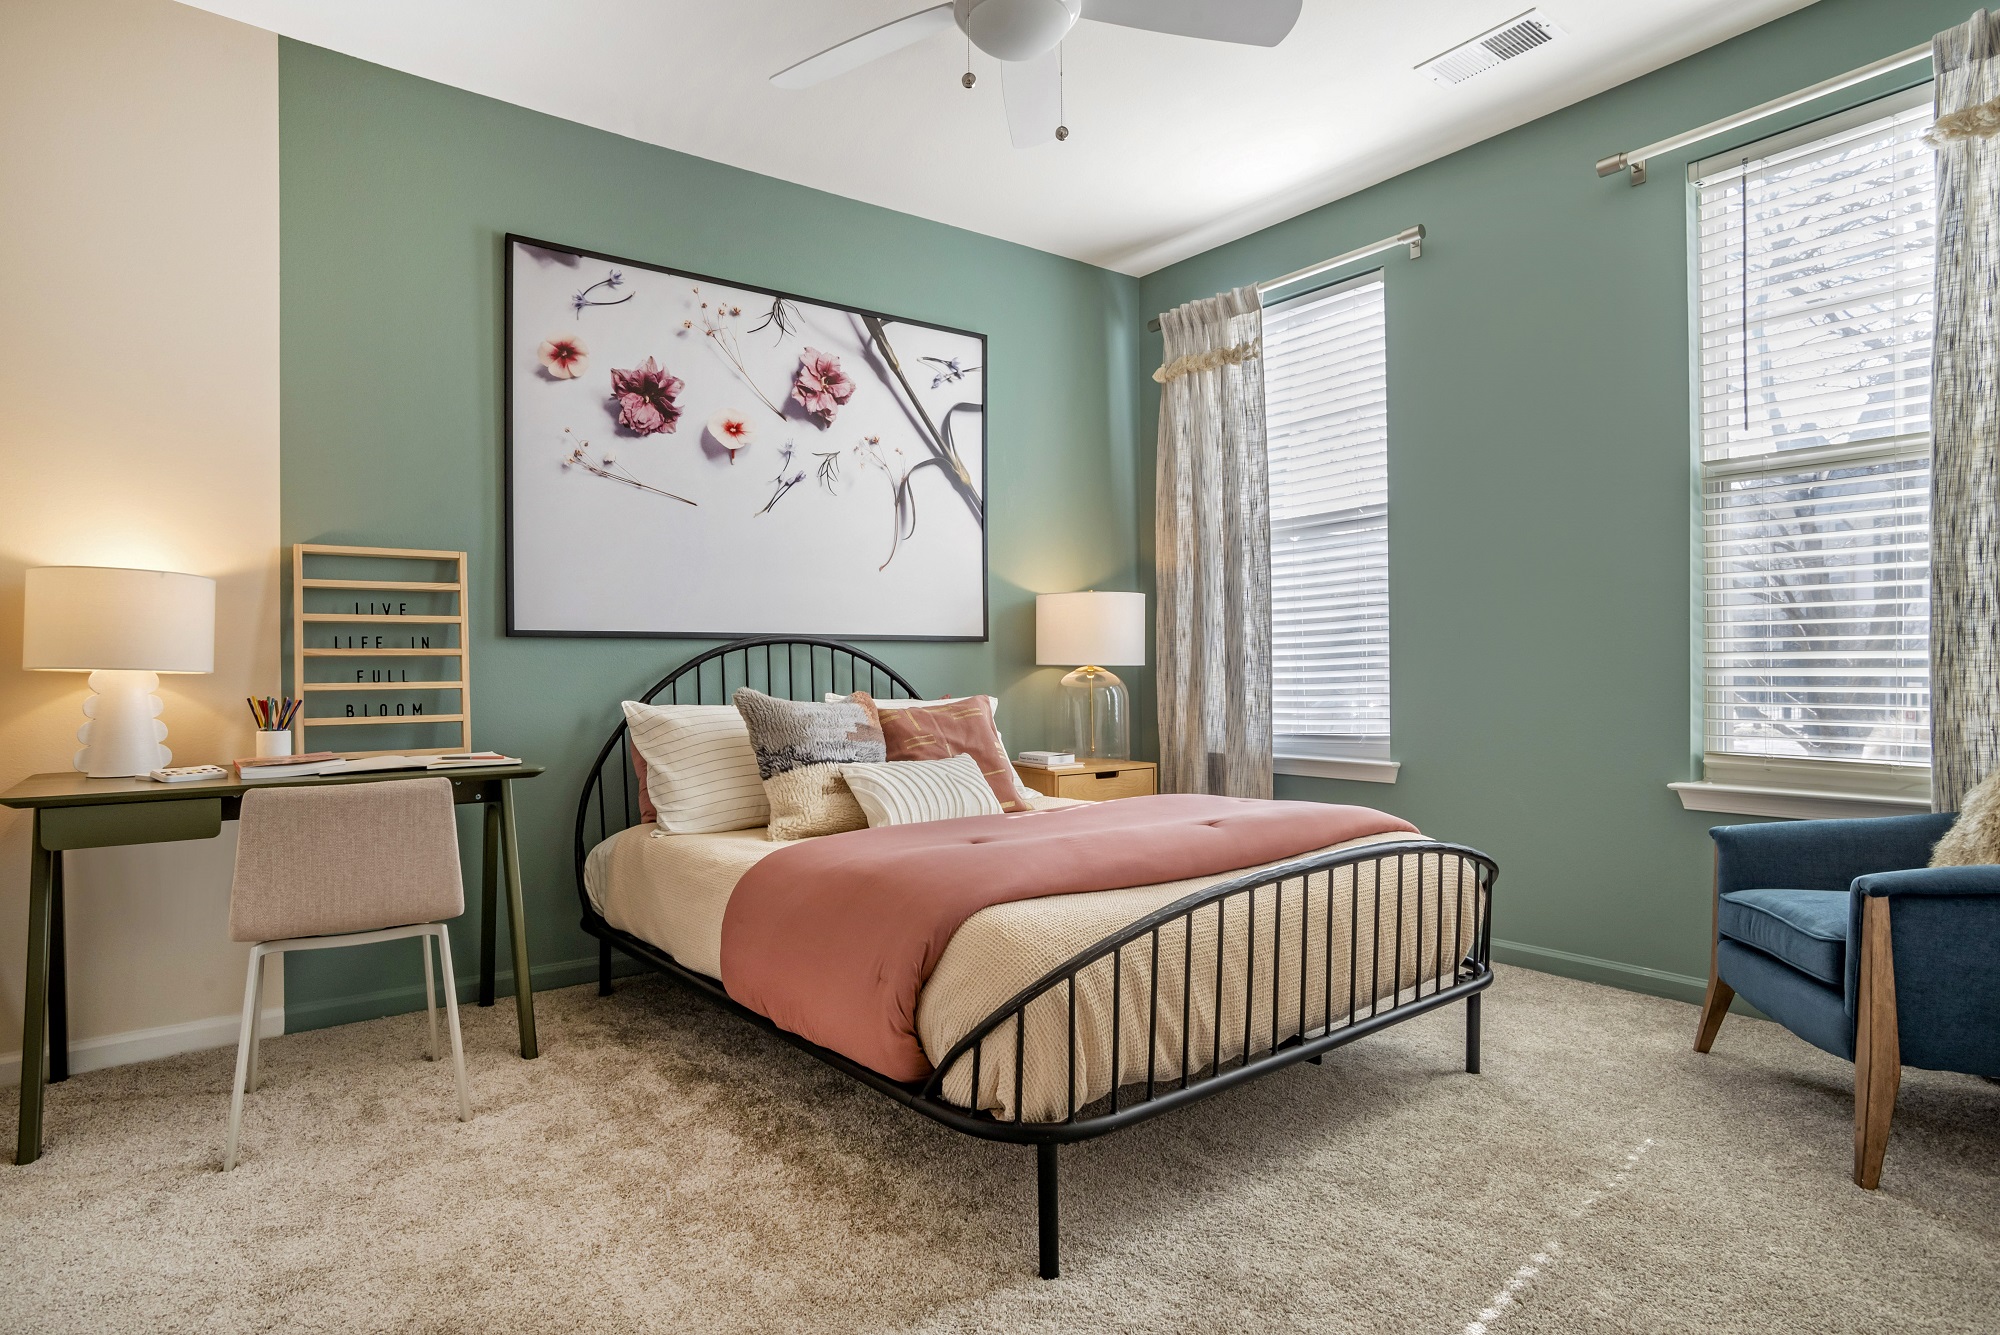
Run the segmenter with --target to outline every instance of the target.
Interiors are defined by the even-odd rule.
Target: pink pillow
[[[647,786],[647,766],[637,747],[632,741],[628,734],[628,752],[638,787],[638,806],[642,823],[656,823],[658,813]]]
[[[1018,795],[1016,774],[1008,760],[996,727],[990,698],[982,695],[881,710],[866,692],[858,692],[850,698],[865,705],[881,726],[889,761],[939,760],[966,754],[974,759],[1004,813],[1030,810],[1030,804]]]

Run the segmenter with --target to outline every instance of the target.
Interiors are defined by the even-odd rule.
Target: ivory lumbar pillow
[[[947,759],[842,765],[841,773],[866,816],[870,828],[1002,814],[1001,805],[973,757],[961,754]]]
[[[790,840],[865,828],[868,820],[839,771],[844,763],[883,763],[887,758],[882,732],[872,712],[853,702],[830,704],[782,700],[742,686],[731,697],[746,725],[770,809],[768,837],[774,840]]]
[[[1962,800],[1958,818],[1933,849],[1929,865],[1934,867],[2000,864],[2000,769],[1989,775]]]
[[[656,705],[624,700],[623,707],[632,744],[645,764],[644,782],[660,829],[675,834],[712,833],[765,826],[771,814],[748,731],[741,714],[732,706]]]

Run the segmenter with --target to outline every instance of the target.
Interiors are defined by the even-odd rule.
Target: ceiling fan
[[[973,45],[1002,62],[1002,86],[1011,139],[1019,149],[1069,137],[1062,123],[1060,44],[1079,19],[1202,39],[1270,47],[1282,42],[1298,20],[1304,0],[954,0],[893,20],[799,62],[770,77],[781,88],[803,88],[843,74],[955,26]],[[967,70],[963,86],[972,87],[976,77]]]

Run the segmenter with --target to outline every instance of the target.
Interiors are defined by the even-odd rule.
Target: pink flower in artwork
[[[639,367],[628,370],[613,369],[611,373],[612,396],[619,404],[618,424],[636,435],[674,432],[682,411],[675,401],[685,385],[682,380],[669,374],[650,355]]]
[[[707,430],[717,443],[729,452],[729,460],[733,464],[737,451],[752,444],[754,440],[754,428],[746,415],[736,411],[725,411],[713,415],[707,423]]]
[[[853,395],[855,388],[853,381],[840,369],[838,358],[807,347],[802,354],[791,396],[824,426],[830,425],[839,407]]]
[[[581,374],[587,363],[588,349],[575,334],[551,335],[538,346],[538,358],[551,377],[570,380]]]

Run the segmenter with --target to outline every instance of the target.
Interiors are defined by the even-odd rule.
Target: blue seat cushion
[[[1752,947],[1834,988],[1844,988],[1850,911],[1849,892],[1841,890],[1748,889],[1724,893],[1720,898],[1718,927],[1722,936]]]

